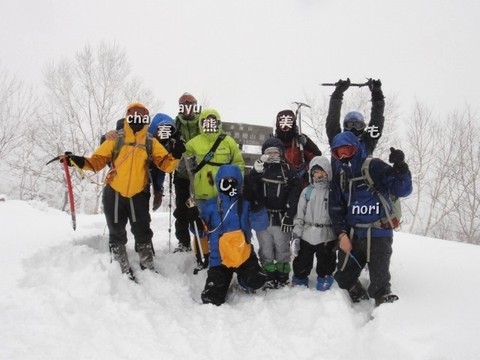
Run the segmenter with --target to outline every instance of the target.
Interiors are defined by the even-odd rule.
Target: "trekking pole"
[[[169,176],[169,221],[169,228],[168,230],[169,236],[168,240],[169,252],[171,251],[171,242],[172,222],[172,173],[170,173]]]
[[[350,83],[350,86],[354,86],[359,87],[367,86],[368,84],[368,82],[364,82],[366,83]],[[339,84],[337,83],[322,83],[319,85],[324,86],[336,86]]]
[[[63,165],[64,170],[65,174],[65,178],[70,208],[70,212],[72,221],[72,226],[75,232],[76,228],[76,212],[75,207],[73,190],[71,178],[70,173],[67,162],[67,156],[65,155],[60,155],[47,162],[46,165],[47,165],[55,161],[60,160]]]
[[[204,255],[200,237],[198,229],[197,223],[194,219],[193,223],[194,231],[194,243],[198,248],[194,255],[195,255],[197,263],[197,268],[196,266],[193,272],[195,276],[198,272],[206,267],[205,255]],[[196,206],[194,194],[194,176],[191,169],[190,164],[190,159],[183,155],[180,161],[184,161],[187,172],[190,182],[189,190],[190,192],[190,196],[185,203],[187,208],[192,208]],[[193,245],[192,248],[193,251]]]

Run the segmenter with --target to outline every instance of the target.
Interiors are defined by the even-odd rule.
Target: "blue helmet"
[[[365,121],[363,116],[360,112],[354,111],[350,111],[352,112],[347,113],[344,119],[343,125],[344,131],[360,132],[364,130],[366,126]]]

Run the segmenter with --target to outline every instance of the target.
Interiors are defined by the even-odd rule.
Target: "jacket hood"
[[[214,109],[204,109],[200,114],[198,124],[200,132],[200,134],[215,135],[215,136],[222,132],[221,131],[222,127],[222,123],[220,115],[218,111]],[[217,120],[219,131],[215,133],[205,133],[203,128],[202,126],[203,120],[209,117],[210,116],[214,116]]]
[[[238,184],[239,193],[241,193],[241,191],[243,184],[243,176],[240,169],[237,165],[222,165],[221,167],[220,165],[218,172],[216,176],[215,181],[218,190],[220,187],[220,182],[222,178],[226,178],[231,177],[235,178],[237,180]],[[224,196],[226,195],[222,195],[219,191],[219,196]]]
[[[170,125],[172,128],[172,134],[173,134],[177,131],[174,120],[168,115],[163,113],[157,113],[153,118],[150,125],[149,130],[155,130],[160,125]]]
[[[324,156],[316,156],[310,161],[308,170],[310,174],[311,169],[316,165],[320,166],[327,174],[328,176],[328,181],[331,181],[332,177],[332,169],[329,159]],[[313,181],[309,175],[309,180],[313,185]]]
[[[358,138],[351,131],[348,131],[337,134],[332,141],[331,149],[332,151],[337,148],[343,146],[347,145],[354,146],[357,150],[355,154],[349,162],[351,164],[353,172],[357,173],[361,170],[361,165],[368,155],[364,146],[361,146]]]

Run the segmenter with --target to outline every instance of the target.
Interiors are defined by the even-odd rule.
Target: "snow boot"
[[[359,280],[357,279],[356,283],[348,290],[349,295],[353,303],[358,303],[364,300],[368,300],[369,298],[367,291],[365,289]]]
[[[139,255],[139,260],[141,269],[143,270],[147,269],[153,271],[155,271],[153,263],[153,247],[151,243],[146,243],[148,244],[137,244],[136,248]]]
[[[119,244],[110,244],[110,251],[113,256],[113,260],[117,261],[118,262],[120,266],[121,272],[128,275],[131,280],[135,281],[135,277],[134,277],[132,269],[130,267],[125,245]]]
[[[295,277],[297,276],[292,276],[292,286],[306,286],[308,289],[309,285],[308,283],[309,281],[308,277],[303,279],[299,278]]]
[[[183,252],[187,252],[191,251],[191,247],[180,243],[173,251],[173,253]]]
[[[330,289],[333,283],[334,279],[332,275],[325,275],[327,276],[323,277],[318,276],[317,279],[316,289],[319,291],[326,291]]]
[[[386,294],[375,298],[375,306],[377,307],[382,304],[385,303],[392,303],[400,299],[399,298],[397,295],[391,294]]]
[[[268,271],[264,269],[264,271],[267,277],[265,282],[263,286],[263,290],[272,289],[276,289],[277,287],[277,281],[275,277],[275,271]]]

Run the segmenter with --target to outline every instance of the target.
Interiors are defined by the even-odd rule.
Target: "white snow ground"
[[[374,319],[368,322],[371,305],[362,304],[351,307],[342,291],[335,284],[331,291],[322,294],[314,290],[315,274],[311,275],[311,288],[290,288],[248,295],[234,290],[224,306],[201,305],[195,302],[203,288],[206,272],[193,276],[194,260],[192,254],[172,254],[168,248],[169,213],[153,213],[154,244],[156,248],[155,264],[160,274],[140,271],[131,235],[128,244],[129,256],[140,283],[136,284],[121,275],[118,266],[110,261],[103,215],[78,215],[76,233],[72,230],[69,215],[38,202],[0,201],[0,263],[2,271],[0,306],[0,360],[69,359],[351,359],[355,360],[390,359],[460,359],[480,359],[479,335],[480,331],[480,247],[401,233],[396,233],[391,267],[393,289],[401,297],[397,303],[383,305],[373,311]],[[172,249],[176,242],[172,234]]]

